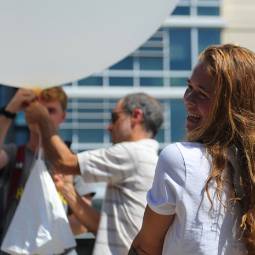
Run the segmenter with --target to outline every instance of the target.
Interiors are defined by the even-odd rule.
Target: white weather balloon
[[[79,79],[100,71],[123,58],[133,51],[152,35],[175,6],[178,0],[52,0],[0,0],[0,83],[17,87],[48,87]]]

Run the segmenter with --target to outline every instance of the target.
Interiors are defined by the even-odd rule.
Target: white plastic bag
[[[68,222],[67,217],[62,204],[60,200],[53,181],[46,168],[46,166],[43,160],[39,158],[35,163],[28,179],[21,199],[5,237],[3,241],[1,249],[6,252],[12,254],[57,254],[61,253],[66,249],[76,246],[74,238]]]

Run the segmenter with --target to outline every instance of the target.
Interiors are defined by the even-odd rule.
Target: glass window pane
[[[219,44],[220,42],[220,29],[216,29],[202,28],[204,29],[199,29],[198,32],[199,50],[200,53],[203,49],[204,49],[210,45],[215,44]]]
[[[59,134],[64,141],[68,141],[71,142],[72,140],[72,131],[68,129],[60,129],[59,132]]]
[[[162,37],[160,36],[154,35],[147,41],[157,42],[161,42],[162,41]]]
[[[173,70],[190,70],[191,68],[191,30],[189,29],[178,29],[172,28],[174,29],[170,29],[170,34],[169,32],[170,40],[170,69]]]
[[[171,78],[170,81],[171,86],[186,87],[187,83],[187,78],[189,77],[184,77],[186,78]]]
[[[16,117],[15,120],[15,125],[18,126],[26,126],[26,123],[25,116],[24,112],[19,112]]]
[[[133,78],[117,77],[110,77],[109,82],[110,82],[110,86],[132,86],[133,84]]]
[[[90,76],[92,77],[90,77],[83,79],[82,79],[78,81],[78,85],[82,85],[86,86],[84,85],[91,86],[89,85],[94,86],[102,86],[103,81],[102,78],[103,77]]]
[[[103,142],[103,138],[104,130],[102,129],[87,129],[85,130],[77,130],[77,131],[79,138],[79,142],[84,143],[82,142],[92,143],[96,143]]]
[[[178,99],[174,100],[171,100],[171,138],[172,142],[180,141],[184,140],[185,136],[185,125],[186,113],[182,99]]]
[[[198,7],[197,10],[198,15],[204,16],[202,15],[204,15],[207,16],[205,15],[210,16],[219,16],[220,12],[219,7]]]
[[[153,78],[149,77],[151,78],[140,78],[140,86],[163,86],[163,79],[161,78],[155,78],[151,77]]]
[[[0,84],[0,104],[1,108],[2,106],[7,104],[13,96],[15,94],[16,90],[16,89],[12,87],[6,86]]]
[[[133,69],[133,57],[128,57],[122,60],[110,67],[110,69],[121,70],[128,70]]]
[[[165,141],[164,136],[164,130],[162,129],[160,129],[157,134],[155,138],[159,143],[163,143]]]
[[[158,51],[156,52],[161,52],[162,51],[162,47],[153,47],[143,46],[138,49],[141,51],[147,51],[148,53],[151,52],[149,53],[153,52]]]
[[[163,66],[163,62],[162,58],[154,57],[155,58],[149,57],[140,57],[140,69],[143,70],[162,70]]]
[[[12,135],[12,136],[9,141],[12,142],[13,142],[17,145],[26,144],[28,142],[29,136],[29,131],[27,127],[15,127],[15,130],[13,134]]]
[[[190,15],[190,7],[177,6],[175,10],[173,11],[172,15]]]

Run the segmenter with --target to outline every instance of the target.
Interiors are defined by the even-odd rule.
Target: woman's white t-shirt
[[[167,146],[161,153],[158,161],[155,175],[153,185],[147,195],[147,201],[150,208],[157,213],[163,215],[175,215],[175,218],[166,235],[162,255],[198,255],[202,254],[211,255],[238,255],[245,254],[243,244],[235,238],[238,210],[237,205],[226,207],[230,189],[226,184],[222,193],[220,202],[216,195],[216,184],[212,181],[209,186],[209,191],[212,204],[210,202],[205,190],[206,181],[210,173],[211,161],[203,145],[198,143],[177,143]]]

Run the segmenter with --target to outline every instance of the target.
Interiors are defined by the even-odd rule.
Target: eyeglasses
[[[126,111],[120,111],[116,112],[111,112],[111,123],[115,123],[119,118],[119,114],[124,112]]]

